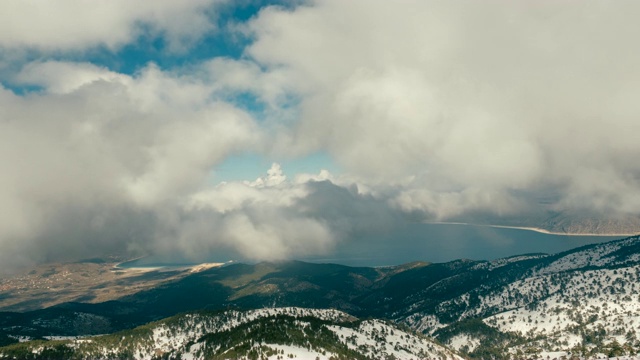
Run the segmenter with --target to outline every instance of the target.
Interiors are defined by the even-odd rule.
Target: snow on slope
[[[455,336],[449,340],[449,345],[452,349],[459,350],[464,347],[467,347],[468,351],[472,351],[476,349],[480,344],[480,340],[471,336],[464,334],[460,334]]]
[[[341,340],[344,339],[348,347],[373,358],[387,358],[387,356],[393,356],[399,359],[408,359],[417,356],[421,358],[438,358],[442,357],[454,359],[461,359],[459,356],[454,354],[442,347],[425,338],[416,336],[400,330],[379,320],[368,320],[362,322],[358,327],[354,329],[346,327],[336,326],[329,326],[328,328],[339,336]]]
[[[398,359],[433,358],[462,359],[462,358],[443,347],[426,338],[411,334],[378,320],[365,320],[354,328],[328,324],[326,328],[336,334],[346,346],[374,359],[383,358],[393,355]],[[293,316],[297,318],[310,317],[337,322],[353,321],[357,318],[343,312],[331,309],[326,310],[289,307],[287,308],[269,308],[242,312],[232,311],[224,314],[222,323],[202,321],[202,319],[189,319],[194,323],[214,325],[215,329],[205,325],[198,328],[200,334],[223,331],[236,327],[241,324],[265,317],[279,315]],[[266,343],[260,345],[274,349],[278,352],[302,359],[330,359],[332,353],[314,351],[307,348],[277,344]],[[185,345],[190,339],[194,339],[193,334],[177,333],[170,338],[166,337],[156,337],[157,332],[168,327],[154,328],[154,339],[157,344],[171,344],[175,349]],[[198,352],[192,349],[186,353],[192,358],[200,358]],[[300,321],[300,326],[305,326],[304,321]],[[269,359],[276,358],[274,354]]]
[[[484,269],[491,270],[508,265],[509,264],[521,261],[545,258],[551,255],[545,254],[531,254],[529,255],[521,255],[498,259],[486,262],[483,262],[475,266],[474,265],[474,269]]]
[[[523,307],[540,301],[574,286],[579,290],[585,290],[586,286],[580,282],[581,273],[586,274],[588,283],[594,286],[600,276],[604,276],[605,283],[608,272],[594,272],[590,269],[618,267],[636,268],[640,260],[640,239],[638,236],[596,245],[557,255],[526,255],[486,262],[476,265],[474,269],[491,271],[512,263],[534,259],[541,259],[541,263],[526,271],[512,281],[503,285],[481,285],[468,292],[438,304],[434,312],[415,312],[405,318],[396,319],[417,331],[432,334],[437,330],[449,324],[440,321],[440,316],[444,314],[448,317],[454,316],[459,320],[487,316]],[[626,276],[637,279],[639,275],[630,273]],[[627,281],[632,288],[636,292],[634,281]],[[417,307],[419,302],[411,306]]]
[[[260,358],[277,359],[289,358],[308,359],[328,359],[335,355],[345,356],[320,347],[312,338],[300,338],[299,334],[304,334],[304,329],[323,329],[333,334],[329,339],[342,345],[343,350],[350,349],[370,359],[380,359],[392,356],[398,359],[438,358],[463,359],[446,348],[425,337],[404,331],[388,323],[378,320],[357,321],[353,316],[337,310],[311,309],[288,307],[241,311],[231,310],[215,314],[203,312],[192,313],[180,315],[151,324],[123,334],[77,340],[68,339],[62,342],[87,358],[114,358],[126,354],[132,358],[149,360],[155,357],[166,356],[173,358],[179,356],[183,359],[204,359],[213,355],[232,358],[245,358],[250,351]],[[259,340],[250,337],[231,347],[215,342],[220,340],[210,335],[224,333],[233,338],[233,333],[225,332],[243,326],[239,334],[251,334],[252,327],[265,330],[274,324],[274,329],[282,324],[274,320],[278,318],[286,318],[289,324],[294,324],[293,328],[285,328],[286,334],[298,334],[297,338],[285,343]],[[45,348],[40,344],[36,344],[32,350],[40,354]],[[319,325],[317,321],[327,321]],[[259,320],[266,320],[261,323],[255,323]],[[310,321],[316,322],[313,328]]]
[[[543,287],[558,288],[551,295],[536,302],[500,313],[485,319],[485,323],[502,331],[511,331],[530,339],[544,339],[533,343],[537,347],[548,350],[568,350],[578,346],[584,346],[588,351],[598,347],[619,345],[637,349],[640,345],[638,337],[640,333],[640,265],[616,269],[602,269],[587,271],[579,271],[568,273],[562,280],[561,285],[551,283],[550,276],[537,277]]]
[[[211,316],[204,313],[192,313],[181,316],[176,319],[177,324],[172,323],[161,323],[153,328],[153,342],[160,351],[168,352],[174,349],[181,349],[190,341],[200,338],[206,334],[226,331],[236,327],[242,324],[250,322],[260,318],[279,315],[284,315],[296,317],[314,317],[319,319],[339,322],[355,320],[352,316],[343,312],[331,309],[312,309],[292,307],[285,307],[283,308],[269,308],[245,311],[230,310],[216,316]]]
[[[636,236],[616,241],[614,241],[587,247],[577,251],[573,251],[566,255],[561,257],[547,266],[541,268],[535,274],[541,275],[560,272],[570,270],[580,269],[588,267],[597,267],[627,265],[638,262],[640,255],[637,251],[629,251],[622,253],[619,252],[625,248],[628,250],[639,250],[640,241],[640,237]]]

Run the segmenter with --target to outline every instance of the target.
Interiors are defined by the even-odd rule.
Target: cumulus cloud
[[[171,253],[186,254],[190,259],[203,260],[221,250],[230,249],[242,258],[260,260],[277,260],[295,257],[302,257],[329,253],[353,237],[389,230],[403,221],[384,199],[379,199],[367,194],[360,193],[355,185],[345,187],[327,180],[313,181],[313,174],[303,181],[290,181],[283,175],[279,164],[273,164],[265,176],[252,181],[222,183],[214,187],[193,194],[173,216],[179,215],[180,219],[164,220],[157,241],[149,244],[155,252],[162,254]],[[327,176],[328,172],[324,171],[316,177]]]
[[[477,207],[491,209],[497,205],[506,210],[519,208],[513,192],[548,190],[561,195],[557,208],[576,206],[601,210],[640,211],[637,198],[640,167],[635,159],[640,153],[640,144],[634,139],[640,128],[640,107],[632,95],[638,92],[640,51],[630,46],[640,26],[631,15],[639,9],[636,2],[605,3],[589,1],[573,4],[552,1],[526,2],[475,2],[471,1],[423,2],[349,1],[328,0],[286,11],[276,8],[265,9],[249,26],[256,39],[246,53],[262,65],[285,73],[301,96],[300,121],[290,129],[290,148],[303,153],[312,149],[327,149],[346,170],[366,183],[409,185],[394,201],[402,208],[423,208],[444,217]]]
[[[278,259],[327,252],[335,243],[336,237],[331,228],[322,218],[309,217],[298,204],[311,193],[305,184],[292,184],[286,181],[281,173],[278,165],[274,164],[266,177],[250,182],[240,182],[224,183],[215,187],[193,195],[183,210],[187,217],[196,219],[200,223],[198,235],[192,233],[193,227],[179,223],[174,230],[180,235],[167,243],[180,247],[182,251],[191,252],[194,247],[209,248],[201,254],[211,254],[211,249],[220,246],[237,250],[243,256],[250,259]]]
[[[267,172],[267,177],[261,177],[251,182],[246,182],[247,185],[253,187],[265,187],[276,186],[282,184],[286,181],[286,176],[283,172],[281,166],[277,163],[273,163],[271,167]]]
[[[53,61],[48,61],[44,62],[36,62],[30,63],[23,67],[13,80],[20,84],[39,86],[44,88],[50,93],[55,93],[62,94],[69,93],[79,88],[84,85],[99,81],[112,82],[129,82],[127,76],[111,71],[89,63],[76,63]]]
[[[150,2],[135,2],[123,1],[95,2],[80,0],[65,0],[54,3],[35,1],[8,0],[0,3],[0,48],[9,49],[22,49],[42,51],[83,51],[89,48],[99,46],[115,49],[133,41],[138,37],[151,34],[153,36],[163,35],[168,41],[170,48],[177,50],[184,50],[186,44],[192,43],[216,28],[212,20],[211,7],[222,1],[210,0],[198,0],[186,2],[167,1],[163,0]]]
[[[327,181],[332,177],[326,170],[317,175],[298,173],[293,181],[288,180],[279,164],[274,163],[265,175],[255,180],[214,185],[211,171],[229,155],[249,150],[269,149],[268,133],[249,112],[222,100],[226,91],[196,77],[163,71],[151,64],[133,76],[113,72],[91,64],[49,61],[26,64],[14,79],[23,83],[42,87],[42,91],[18,95],[4,88],[0,93],[0,160],[6,167],[0,186],[0,242],[4,251],[0,255],[4,269],[33,262],[71,259],[110,252],[172,255],[181,259],[204,261],[221,250],[245,259],[280,259],[328,252],[351,234],[380,225],[382,216],[367,216],[388,207],[385,201],[349,191],[345,196],[331,195],[344,189]]]
[[[18,78],[46,87],[43,92],[19,96],[5,89],[0,90],[0,161],[7,167],[3,172],[0,194],[1,221],[0,236],[4,246],[28,249],[30,239],[45,239],[34,243],[34,257],[42,256],[58,244],[48,242],[45,235],[60,218],[65,218],[64,225],[70,228],[92,228],[84,223],[101,223],[100,217],[119,218],[110,213],[128,211],[144,218],[163,206],[173,206],[187,194],[192,193],[207,185],[211,170],[215,165],[234,151],[250,148],[261,140],[254,119],[244,111],[212,97],[207,87],[194,81],[164,72],[151,65],[135,76],[112,73],[89,64],[59,63],[28,64]],[[68,213],[84,212],[91,215],[95,209],[97,221],[90,217],[66,217]],[[95,236],[88,230],[83,240],[91,244]],[[11,262],[12,252],[3,252],[3,263]],[[152,226],[144,235],[151,238]],[[98,230],[109,232],[108,228],[96,226]]]

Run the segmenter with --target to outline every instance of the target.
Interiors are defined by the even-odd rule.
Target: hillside
[[[463,223],[490,226],[501,226],[537,229],[557,234],[588,235],[588,234],[622,236],[640,233],[640,216],[636,214],[619,213],[614,211],[605,214],[587,210],[565,210],[559,211],[545,203],[540,203],[538,207],[529,211],[525,214],[500,215],[479,211],[472,211],[446,219],[445,222],[456,223]]]
[[[562,212],[552,212],[540,223],[539,227],[556,233],[579,234],[636,234],[640,232],[640,218],[638,215],[622,214],[611,214],[607,216],[600,214],[593,214],[564,211]]]
[[[239,358],[254,359],[281,359],[285,358],[312,359],[382,359],[433,358],[462,359],[460,356],[427,338],[399,328],[391,323],[378,320],[360,320],[341,311],[297,308],[271,308],[250,311],[196,312],[179,315],[140,327],[111,335],[50,341],[31,341],[0,348],[0,356],[18,359],[33,359],[61,357],[71,359],[94,359],[103,358],[136,359],[233,359]]]

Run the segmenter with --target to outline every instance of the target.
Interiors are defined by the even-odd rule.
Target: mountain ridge
[[[502,357],[559,353],[595,356],[602,349],[618,354],[630,354],[640,350],[640,342],[634,334],[640,331],[640,319],[629,313],[640,300],[640,261],[640,237],[635,236],[603,243],[586,245],[556,254],[526,254],[489,261],[459,260],[443,263],[417,262],[398,266],[374,268],[289,261],[252,264],[238,264],[204,270],[113,301],[99,304],[67,303],[34,312],[0,314],[0,330],[12,329],[14,336],[85,335],[88,324],[99,324],[105,333],[131,328],[181,312],[205,309],[284,307],[291,306],[322,309],[333,308],[360,318],[386,319],[431,336],[471,357],[486,358],[501,353]],[[624,323],[633,333],[620,336],[617,323]],[[591,299],[582,304],[580,294]]]
[[[0,356],[21,359],[39,358],[44,356],[85,359],[110,358],[158,359],[165,358],[196,358],[219,359],[235,358],[260,359],[283,359],[285,354],[290,358],[299,357],[303,359],[377,359],[434,358],[463,359],[461,356],[432,340],[414,333],[406,331],[390,323],[374,319],[358,319],[341,311],[298,308],[273,308],[243,311],[231,310],[215,312],[195,312],[185,313],[116,334],[73,339],[64,339],[48,342],[33,342],[11,345],[0,349]]]

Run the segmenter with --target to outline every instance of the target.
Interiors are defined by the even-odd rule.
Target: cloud
[[[43,87],[50,93],[54,93],[63,94],[72,92],[85,85],[100,81],[121,83],[130,82],[128,77],[119,73],[113,72],[90,63],[79,63],[52,61],[36,62],[30,63],[23,67],[13,80],[19,84],[24,85],[30,85]]]
[[[288,181],[282,172],[279,164],[273,164],[265,176],[252,181],[222,183],[216,186],[194,194],[173,216],[179,216],[180,220],[167,218],[162,220],[160,243],[150,243],[154,251],[161,254],[185,254],[191,259],[204,260],[222,249],[231,250],[242,258],[260,260],[277,260],[295,257],[303,257],[329,253],[354,237],[386,231],[402,224],[402,219],[385,200],[358,192],[357,186],[344,187],[327,180],[315,181],[310,174],[307,181]],[[329,176],[325,170],[320,176]]]
[[[409,2],[325,0],[288,7],[265,7],[248,21],[225,28],[226,33],[251,38],[240,58],[222,56],[191,63],[188,49],[216,29],[216,11],[227,2],[201,0],[189,2],[157,1],[152,3],[61,1],[55,7],[30,1],[7,1],[0,4],[0,82],[30,91],[13,91],[0,86],[0,162],[5,166],[0,182],[0,262],[5,269],[23,263],[76,257],[95,252],[121,251],[174,254],[198,260],[223,250],[251,259],[276,259],[326,253],[346,242],[391,230],[407,221],[444,220],[467,216],[529,216],[543,210],[638,214],[640,210],[640,155],[638,105],[640,51],[632,46],[640,27],[634,16],[638,3],[585,1],[577,5],[553,1],[523,2]],[[294,174],[287,179],[278,163],[254,181],[214,184],[215,170],[229,156],[251,153],[266,159],[293,159],[327,152],[343,173]],[[120,74],[111,68],[86,62],[46,60],[57,54],[66,59],[98,47],[113,53],[144,38],[163,39],[181,60],[172,68],[162,68],[150,61],[134,74]]]
[[[152,36],[163,35],[167,40],[170,48],[177,50],[184,49],[184,45],[192,43],[216,28],[211,19],[210,8],[222,1],[208,0],[198,0],[186,2],[161,1],[132,3],[127,1],[94,2],[79,0],[65,0],[54,3],[34,1],[9,0],[0,3],[0,48],[8,49],[28,49],[47,52],[56,51],[82,51],[92,47],[104,46],[112,50],[134,41],[137,37],[152,34]]]
[[[283,259],[291,257],[327,252],[334,246],[337,239],[330,225],[322,219],[308,216],[300,207],[299,202],[309,196],[309,190],[305,184],[296,185],[286,182],[278,172],[279,166],[275,163],[268,176],[252,182],[243,182],[224,183],[215,187],[193,195],[187,205],[182,211],[185,216],[200,224],[195,227],[179,222],[174,230],[178,235],[174,237],[179,241],[168,241],[168,243],[181,248],[181,252],[192,253],[195,246],[204,256],[211,254],[213,249],[221,247],[235,249],[241,256],[251,259]],[[198,229],[197,234],[192,231]]]
[[[247,185],[253,187],[263,187],[276,186],[281,184],[286,181],[286,175],[284,175],[281,166],[277,163],[273,163],[271,167],[267,172],[267,177],[261,177],[251,182],[246,182]]]
[[[255,40],[245,53],[265,68],[285,74],[301,99],[299,123],[289,129],[288,149],[302,153],[324,148],[359,182],[383,187],[395,183],[402,193],[394,200],[402,209],[417,208],[444,217],[479,208],[512,211],[521,207],[513,193],[529,192],[561,194],[555,210],[577,207],[599,211],[640,212],[637,198],[627,195],[639,193],[640,165],[634,160],[640,153],[640,144],[634,139],[640,128],[640,107],[632,94],[638,93],[640,51],[629,46],[640,27],[631,14],[638,10],[637,2],[605,3],[590,0],[577,5],[552,1],[479,3],[471,1],[392,3],[381,1],[339,1],[328,0],[286,11],[275,7],[264,9],[249,26]]]
[[[186,196],[208,185],[211,169],[229,154],[255,146],[262,140],[254,120],[248,113],[227,103],[216,100],[207,87],[190,79],[162,71],[151,65],[135,76],[116,74],[89,64],[48,62],[28,64],[18,78],[45,87],[42,92],[19,96],[5,89],[0,89],[0,162],[6,165],[0,186],[0,239],[4,248],[17,250],[2,253],[2,264],[11,264],[14,252],[30,252],[33,259],[41,259],[62,244],[96,243],[95,249],[107,247],[108,241],[113,241],[112,249],[122,248],[127,241],[135,242],[138,235],[145,242],[153,236],[156,213],[162,206],[174,207]],[[109,235],[126,238],[127,226],[133,234],[141,231],[118,213],[128,213],[150,227],[128,240],[103,239]],[[75,240],[63,240],[49,232],[61,228],[60,234],[74,233]],[[66,255],[81,254],[87,247],[80,246]]]
[[[40,91],[19,95],[5,89],[0,91],[0,162],[8,166],[0,185],[0,244],[4,250],[0,255],[4,270],[36,262],[66,260],[115,252],[167,255],[186,260],[203,261],[221,252],[246,259],[280,259],[326,253],[352,234],[394,222],[380,214],[388,208],[387,203],[327,181],[334,177],[325,170],[318,174],[297,174],[293,181],[288,180],[279,164],[274,163],[264,176],[254,180],[213,185],[211,173],[227,156],[249,150],[269,151],[269,129],[264,129],[251,113],[223,100],[227,90],[194,76],[162,70],[152,63],[132,77],[86,63],[48,61],[28,63],[14,78],[18,82],[42,87]]]

